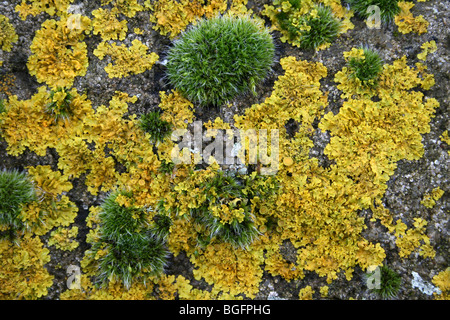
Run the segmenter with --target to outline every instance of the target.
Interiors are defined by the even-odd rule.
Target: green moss
[[[252,202],[256,199],[265,199],[274,193],[275,187],[272,183],[265,184],[266,179],[272,179],[260,176],[243,176],[219,171],[214,177],[201,184],[200,188],[205,196],[203,203],[191,212],[195,222],[202,228],[198,238],[199,244],[203,246],[208,244],[212,241],[231,243],[235,247],[246,247],[254,241],[258,236],[259,232],[255,223],[255,216],[252,207]]]
[[[301,47],[307,49],[317,48],[321,45],[332,42],[337,36],[339,32],[341,25],[340,21],[334,18],[333,14],[330,8],[321,6],[317,7],[317,17],[310,18],[306,19],[306,25],[310,27],[310,30],[302,31],[301,34]]]
[[[36,200],[36,193],[33,184],[24,173],[21,173],[16,170],[4,170],[0,172],[0,239],[7,238],[11,240],[17,238],[19,232],[25,229],[25,226],[21,218],[21,210],[26,204]]]
[[[400,11],[397,0],[346,0],[346,1],[356,13],[359,16],[365,19],[373,13],[371,11],[367,12],[368,6],[375,5],[380,8],[380,17],[382,21],[389,22],[393,20],[395,15],[397,15]]]
[[[380,283],[379,287],[371,290],[378,295],[382,299],[387,299],[392,298],[396,296],[400,288],[401,283],[401,279],[400,275],[393,270],[386,266],[382,266],[380,269]]]
[[[322,45],[332,42],[337,36],[341,27],[341,22],[333,16],[332,10],[328,7],[322,6],[316,6],[315,9],[318,13],[314,15],[309,14],[298,17],[295,10],[292,10],[288,12],[280,11],[276,16],[277,21],[281,29],[287,31],[289,41],[299,42],[302,49],[315,49]],[[297,3],[289,1],[294,9],[296,5],[300,6],[300,2]]]
[[[141,278],[145,281],[146,276],[154,276],[162,273],[167,262],[168,252],[163,241],[159,238],[154,236],[151,232],[147,218],[147,213],[144,209],[135,207],[131,204],[124,205],[119,203],[124,199],[132,202],[132,194],[128,192],[121,191],[110,194],[105,200],[102,205],[102,209],[99,215],[101,221],[100,226],[100,241],[94,245],[94,251],[102,250],[107,253],[102,255],[99,261],[99,270],[97,279],[100,284],[105,284],[110,280],[115,277],[121,280],[128,289],[131,285],[133,279]],[[121,197],[120,201],[117,196]]]
[[[274,44],[269,31],[248,17],[234,17],[226,16],[199,21],[197,25],[183,33],[180,39],[176,40],[168,53],[167,72],[170,83],[189,99],[202,105],[220,105],[229,101],[238,95],[250,90],[254,92],[258,82],[265,78],[273,63],[274,55]]]
[[[353,57],[349,59],[348,63],[348,67],[350,71],[350,77],[358,78],[364,86],[376,85],[378,76],[383,68],[383,62],[381,58],[377,52],[372,50],[368,48],[363,48],[364,52],[364,59],[358,58]]]
[[[144,115],[142,115],[139,121],[139,125],[141,129],[150,134],[151,139],[155,142],[162,141],[170,134],[171,130],[171,125],[169,122],[162,120],[160,116],[160,112],[156,111],[152,111]]]
[[[65,120],[69,119],[72,114],[71,106],[73,98],[73,96],[63,88],[58,88],[50,92],[50,98],[51,102],[46,105],[46,112],[50,113],[54,117],[55,121],[60,119]]]

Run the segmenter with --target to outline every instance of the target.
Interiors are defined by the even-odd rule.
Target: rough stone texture
[[[414,15],[423,15],[430,23],[427,34],[399,34],[393,24],[385,25],[379,30],[369,29],[356,17],[352,18],[355,28],[340,36],[329,49],[317,52],[303,51],[280,41],[278,32],[273,33],[277,48],[277,59],[291,55],[301,59],[323,63],[328,68],[328,76],[322,80],[322,89],[328,93],[329,105],[324,112],[338,113],[342,100],[333,80],[334,75],[344,64],[342,52],[363,44],[370,46],[378,50],[385,63],[390,63],[404,55],[411,60],[421,51],[420,44],[435,39],[438,49],[427,57],[428,71],[434,75],[436,83],[425,95],[438,99],[440,105],[430,123],[431,132],[422,136],[425,154],[419,161],[399,161],[395,174],[391,177],[383,202],[396,219],[401,219],[410,227],[415,217],[422,217],[428,221],[427,233],[436,251],[435,259],[425,259],[414,253],[406,259],[399,258],[394,238],[379,222],[369,222],[371,212],[365,211],[360,214],[366,218],[368,228],[362,234],[370,241],[379,242],[386,252],[388,265],[402,276],[402,286],[396,299],[432,299],[432,296],[419,290],[414,281],[416,272],[425,283],[431,283],[432,277],[449,266],[449,218],[448,214],[449,174],[449,146],[440,140],[439,136],[449,127],[448,120],[450,62],[449,8],[447,0],[418,2],[413,9]],[[138,97],[138,101],[129,107],[129,113],[139,115],[158,107],[159,92],[171,89],[164,76],[164,65],[158,63],[149,71],[122,79],[109,79],[104,69],[109,59],[101,61],[92,53],[100,41],[100,36],[90,35],[85,40],[88,46],[89,67],[85,77],[77,77],[73,85],[80,92],[86,92],[94,107],[107,103],[114,91],[119,90]],[[9,17],[20,38],[11,52],[0,52],[0,60],[6,61],[0,69],[0,75],[12,74],[16,77],[15,84],[9,91],[21,99],[29,99],[40,85],[28,72],[26,62],[31,53],[29,48],[35,32],[49,16],[42,14],[22,21],[14,10],[20,0],[0,1],[0,13]],[[88,245],[85,241],[87,230],[85,222],[89,206],[100,204],[103,195],[93,196],[87,192],[83,176],[72,181],[74,186],[68,196],[79,206],[79,215],[74,223],[80,228],[79,237],[80,245],[74,252],[65,252],[51,248],[52,261],[46,266],[55,277],[54,284],[47,298],[55,300],[66,287],[66,267],[71,264],[79,264]],[[328,283],[313,272],[305,272],[305,279],[288,282],[281,278],[264,273],[257,299],[297,299],[299,290],[308,285],[318,288]],[[257,96],[247,95],[237,98],[230,108],[196,110],[196,116],[204,121],[213,120],[218,116],[231,122],[234,114],[242,114],[243,110],[252,104],[261,102],[271,93],[274,81],[283,72],[278,62],[269,77],[257,89]],[[151,28],[148,12],[140,12],[128,24],[129,33],[123,43],[129,46],[134,39],[140,40],[164,60],[164,55],[171,41]],[[364,272],[357,268],[351,281],[347,281],[342,274],[329,285],[329,299],[377,299],[375,295],[369,292],[364,281]],[[48,150],[46,157],[39,157],[29,151],[18,157],[12,157],[6,153],[6,143],[0,140],[0,168],[23,168],[29,165],[51,165],[55,170],[58,156],[54,150]],[[180,274],[191,280],[192,284],[202,289],[211,287],[204,282],[193,279],[192,274],[193,266],[182,252],[179,256],[171,258],[168,273]],[[313,140],[314,145],[309,156],[318,158],[320,165],[327,167],[331,163],[322,153],[330,138],[327,133],[316,130]],[[424,194],[439,186],[446,192],[434,208],[429,209],[420,204]],[[100,1],[78,0],[73,3],[79,6],[81,13],[86,14],[99,7]],[[282,248],[283,256],[289,261],[295,262],[295,248],[288,242]],[[256,13],[260,12],[267,0],[250,0],[248,6]],[[143,35],[136,35],[132,31],[136,26],[143,30]],[[321,298],[317,291],[313,297]]]

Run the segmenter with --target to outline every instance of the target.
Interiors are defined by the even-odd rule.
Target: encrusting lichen
[[[46,21],[42,24],[41,29],[37,31],[30,47],[32,54],[29,58],[27,64],[30,74],[36,76],[38,82],[44,82],[51,87],[70,87],[73,83],[75,77],[85,75],[88,67],[87,46],[83,41],[84,35],[89,33],[91,29],[91,22],[89,18],[79,15],[68,15],[66,14],[57,21],[52,19]]]
[[[155,52],[147,53],[148,49],[142,42],[137,39],[132,41],[132,46],[128,48],[123,44],[118,46],[114,43],[110,44],[102,41],[94,51],[94,53],[101,61],[106,55],[110,56],[114,64],[110,63],[104,68],[110,78],[119,78],[128,76],[131,74],[138,74],[151,69],[154,64],[159,58],[159,57]]]
[[[436,202],[437,201],[443,196],[444,192],[443,190],[438,187],[436,188],[434,188],[430,193],[426,194],[425,194],[423,199],[420,203],[426,207],[429,208],[431,208],[435,206]]]
[[[20,4],[15,7],[15,10],[19,13],[22,20],[26,19],[29,14],[35,16],[43,12],[44,12],[52,16],[56,14],[59,15],[66,12],[73,0],[23,0]]]
[[[47,245],[54,245],[58,249],[68,251],[72,251],[78,247],[80,243],[73,239],[78,235],[78,228],[77,226],[69,228],[62,228],[60,227],[50,233],[50,238]]]
[[[9,22],[9,18],[3,15],[0,15],[0,49],[7,52],[11,51],[12,47],[12,44],[18,41],[18,36],[15,30],[13,25]]]
[[[94,17],[92,20],[93,30],[93,34],[100,34],[103,41],[112,40],[124,40],[126,36],[128,29],[126,20],[122,20],[120,21],[117,19],[118,13],[117,9],[106,9],[100,8],[91,12]]]
[[[39,238],[27,234],[20,240],[20,246],[12,244],[8,241],[0,241],[0,261],[2,261],[2,266],[0,269],[0,298],[9,300],[16,299],[35,299],[43,297],[48,294],[48,289],[53,283],[53,277],[47,270],[44,265],[50,261],[49,249],[43,247],[43,244]]]
[[[44,11],[58,17],[44,22],[33,40],[28,66],[30,73],[50,87],[41,86],[28,100],[9,95],[0,114],[1,132],[9,155],[17,156],[29,151],[45,157],[52,148],[57,154],[56,169],[44,164],[25,167],[36,186],[39,200],[25,206],[22,213],[28,229],[18,247],[7,241],[0,242],[0,260],[6,261],[0,270],[0,297],[34,299],[46,296],[54,280],[44,266],[50,261],[49,251],[43,246],[54,246],[62,250],[75,250],[78,227],[73,224],[78,210],[67,194],[73,188],[72,179],[78,179],[94,197],[119,189],[128,191],[133,198],[122,197],[117,200],[124,206],[131,200],[136,207],[145,209],[150,224],[157,216],[171,219],[166,247],[176,256],[183,252],[194,266],[192,274],[195,281],[205,281],[212,289],[200,290],[182,275],[163,275],[151,278],[146,284],[135,282],[128,289],[119,281],[110,281],[107,287],[98,288],[94,282],[100,258],[106,254],[105,248],[95,251],[87,250],[81,262],[81,289],[72,288],[60,294],[60,299],[230,299],[257,296],[264,272],[290,281],[304,278],[310,270],[330,283],[341,274],[350,280],[356,267],[364,269],[383,264],[386,254],[380,244],[370,242],[361,235],[366,226],[361,210],[366,209],[395,236],[399,256],[405,259],[415,252],[423,258],[433,258],[436,252],[426,233],[427,220],[416,218],[412,224],[397,217],[384,207],[382,199],[399,160],[416,160],[423,156],[422,135],[430,131],[429,123],[439,103],[422,92],[434,85],[434,79],[421,62],[411,66],[405,56],[384,66],[377,79],[377,85],[364,88],[350,77],[350,71],[345,67],[334,75],[343,102],[337,114],[327,113],[328,99],[320,83],[329,73],[322,63],[299,60],[291,56],[281,58],[282,75],[277,78],[270,96],[260,103],[250,106],[228,123],[220,118],[204,123],[206,129],[277,129],[279,134],[279,171],[270,179],[258,179],[262,163],[248,164],[246,150],[249,144],[243,141],[240,158],[253,173],[246,178],[257,180],[257,189],[273,191],[270,196],[250,196],[251,190],[243,188],[248,194],[232,200],[202,189],[221,169],[215,161],[201,169],[194,164],[172,164],[172,153],[177,146],[168,136],[155,143],[139,125],[137,115],[128,115],[128,106],[139,100],[123,92],[115,92],[108,104],[93,107],[88,97],[71,87],[76,77],[85,75],[88,65],[85,35],[92,31],[103,39],[94,52],[100,60],[110,55],[112,61],[105,69],[110,78],[128,76],[149,70],[159,57],[137,39],[129,47],[109,40],[125,40],[127,31],[127,20],[119,20],[120,14],[130,18],[147,7],[155,29],[173,39],[198,17],[208,17],[227,12],[251,14],[244,1],[162,0],[140,4],[135,0],[102,0],[103,7],[93,11],[93,19],[65,13],[71,1],[53,2],[48,7],[39,7],[37,1],[25,1],[18,7],[22,18]],[[247,201],[258,236],[244,249],[213,237],[199,246],[206,227],[194,219],[192,213],[203,207],[224,224],[244,216],[238,201]],[[176,91],[160,92],[161,119],[177,129],[191,129],[195,116],[195,105]],[[400,32],[425,32],[427,23],[420,17],[411,17],[411,4],[399,2],[403,11],[396,19]],[[331,138],[324,152],[332,164],[324,168],[312,155],[313,136],[318,130],[327,131]],[[90,206],[87,221],[88,232],[85,240],[91,245],[99,240],[100,206]],[[351,14],[336,1],[318,1],[330,7],[344,25],[343,32],[353,27],[350,21]],[[309,285],[299,290],[298,298],[311,299],[316,293],[325,298],[328,294],[328,287],[313,288]],[[448,298],[448,269],[432,279],[443,293],[439,298]],[[423,205],[431,208],[444,192],[437,187],[421,201]],[[418,58],[423,60],[436,47],[430,42],[424,44]],[[294,258],[287,260],[281,248],[288,243],[294,247]],[[362,51],[355,48],[343,54],[345,58],[361,57]],[[448,143],[447,130],[440,138]],[[195,153],[187,149],[189,157],[195,158]],[[41,238],[43,234],[49,239],[45,244]],[[288,125],[294,124],[295,130],[287,130]],[[276,2],[287,8],[286,1]],[[305,1],[310,6],[317,1]],[[275,151],[269,144],[269,154]]]
[[[398,28],[398,31],[405,34],[412,32],[420,34],[427,32],[427,29],[430,22],[426,21],[422,15],[415,17],[413,15],[409,10],[414,7],[414,3],[409,1],[399,1],[398,5],[402,11],[394,17],[394,21]]]
[[[426,42],[421,45],[421,49],[423,49],[423,51],[417,55],[417,58],[421,60],[425,61],[428,54],[430,53],[434,53],[437,49],[436,43],[433,39],[432,41]]]

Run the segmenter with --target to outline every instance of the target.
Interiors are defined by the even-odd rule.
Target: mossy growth
[[[380,17],[382,21],[387,22],[392,21],[397,14],[400,13],[400,8],[397,0],[345,0],[355,12],[359,16],[365,19],[372,15],[372,11],[368,10],[369,7],[373,5],[379,7],[380,11]]]
[[[339,32],[341,25],[340,21],[335,18],[330,8],[322,6],[318,6],[316,9],[317,13],[311,17],[306,19],[303,23],[305,25],[305,29],[300,32],[301,43],[301,47],[305,49],[314,49],[318,47],[327,43],[331,43],[337,36]]]
[[[286,11],[282,10],[277,14],[275,16],[280,28],[286,32],[288,41],[295,43],[299,43],[300,48],[305,49],[316,49],[324,45],[330,44],[339,34],[342,22],[334,17],[333,13],[329,7],[318,5],[313,8],[307,15],[299,15],[298,12],[301,8],[301,0],[289,0],[290,9]]]
[[[380,281],[379,286],[374,286],[376,287],[370,290],[375,293],[382,299],[388,299],[392,298],[396,296],[400,288],[401,283],[401,279],[400,275],[390,268],[384,265],[379,267],[379,271]],[[367,276],[372,276],[376,270]]]
[[[377,80],[379,75],[383,69],[383,61],[377,52],[369,48],[365,47],[358,50],[363,51],[363,54],[357,57],[350,57],[347,62],[350,73],[350,78],[356,78],[360,80],[363,86],[373,86],[377,84]]]
[[[264,199],[275,192],[275,188],[273,184],[265,184],[263,181],[265,177],[252,175],[246,176],[219,171],[216,175],[202,183],[200,187],[203,197],[201,205],[197,208],[190,211],[197,226],[198,236],[198,243],[201,247],[207,245],[213,241],[229,243],[235,247],[239,247],[244,248],[251,244],[259,235],[258,227],[255,222],[255,213],[252,208],[260,199]]]
[[[117,191],[110,194],[104,201],[99,214],[100,224],[100,236],[99,241],[95,243],[93,248],[99,255],[99,267],[97,278],[99,284],[105,284],[112,279],[118,279],[122,281],[125,287],[129,288],[133,280],[142,278],[145,283],[147,276],[157,276],[163,273],[165,266],[167,262],[168,252],[162,239],[152,234],[147,212],[144,208],[139,208],[134,206],[131,192],[121,191]]]
[[[273,40],[268,30],[258,21],[245,16],[221,16],[215,18],[202,20],[182,34],[180,38],[174,41],[173,46],[169,49],[167,57],[167,71],[169,82],[191,101],[204,105],[221,105],[250,90],[255,94],[256,85],[266,77],[274,61],[274,47]]]
[[[46,106],[46,112],[50,113],[54,118],[56,122],[60,119],[64,120],[68,120],[72,113],[71,109],[71,105],[73,97],[70,92],[67,91],[63,88],[57,88],[50,92],[50,101]]]
[[[171,133],[172,126],[169,122],[162,120],[160,112],[156,111],[153,111],[146,114],[142,115],[139,121],[139,127],[144,131],[150,134],[151,139],[154,142],[160,142]]]
[[[0,239],[5,239],[14,240],[18,237],[18,232],[25,230],[25,223],[22,221],[21,212],[24,206],[29,203],[36,200],[36,192],[33,184],[26,174],[15,170],[2,170],[0,173]]]

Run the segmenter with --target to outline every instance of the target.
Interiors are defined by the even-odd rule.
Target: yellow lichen
[[[13,26],[9,21],[9,18],[3,15],[0,15],[0,49],[7,52],[12,50],[12,44],[18,41],[18,36]]]
[[[44,265],[50,261],[49,249],[45,248],[39,238],[28,234],[20,239],[20,245],[15,245],[7,241],[0,241],[0,260],[2,264],[0,271],[0,299],[37,299],[46,296],[48,292],[48,288],[53,284],[53,276],[49,274]]]
[[[423,51],[417,55],[417,58],[421,60],[425,61],[428,54],[430,53],[434,53],[437,49],[436,43],[433,39],[432,41],[426,42],[421,45],[421,49],[423,49]]]
[[[75,239],[78,234],[78,227],[74,226],[76,227],[69,228],[64,228],[60,227],[50,233],[50,238],[48,242],[48,246],[54,245],[58,249],[68,251],[72,251],[78,247],[79,243]]]
[[[196,267],[193,272],[196,280],[204,279],[208,283],[214,286],[217,290],[229,293],[233,295],[244,293],[252,299],[259,290],[259,285],[263,272],[260,266],[263,261],[263,252],[259,250],[254,250],[248,251],[241,249],[235,249],[230,244],[219,244],[211,245],[200,251],[196,254],[192,254],[190,260]]]
[[[72,189],[72,185],[60,172],[51,170],[50,166],[37,166],[35,167],[28,167],[29,172],[38,189],[37,192],[39,201],[30,203],[22,211],[23,220],[31,231],[38,235],[43,235],[54,227],[61,226],[68,226],[73,223],[78,211],[78,209],[75,204],[71,202],[67,196],[62,194]]]
[[[336,0],[310,0],[302,1],[300,8],[294,8],[289,1],[279,0],[274,0],[272,5],[264,5],[263,14],[269,17],[272,23],[272,29],[280,31],[283,36],[279,39],[283,42],[288,42],[294,46],[301,47],[301,36],[292,37],[288,30],[280,25],[278,14],[282,12],[290,17],[290,22],[292,26],[301,30],[308,31],[311,27],[304,23],[306,19],[317,17],[317,6],[326,6],[330,8],[333,14],[333,16],[341,22],[339,33],[344,33],[354,28],[354,26],[349,19],[353,16],[353,12],[342,6],[341,2]],[[332,44],[328,42],[329,43],[324,43],[316,48],[318,50],[322,50],[327,48]]]
[[[426,194],[425,195],[423,199],[420,203],[426,207],[429,208],[433,208],[437,201],[441,198],[444,193],[444,191],[438,187],[436,188],[434,188],[430,193]]]
[[[101,0],[102,5],[112,4],[115,11],[124,15],[129,18],[133,18],[136,14],[136,13],[144,10],[144,6],[140,4],[138,0]]]
[[[314,291],[311,286],[310,287],[309,285],[304,288],[300,289],[299,294],[299,299],[302,300],[312,300],[313,298]]]
[[[87,46],[83,41],[84,35],[90,32],[91,27],[89,18],[79,15],[63,15],[60,20],[56,21],[52,19],[45,21],[42,25],[41,29],[37,31],[30,47],[32,54],[29,58],[27,64],[30,74],[35,76],[40,83],[44,82],[51,87],[70,87],[73,83],[75,77],[85,75],[88,67]]]
[[[157,54],[153,52],[149,54],[147,52],[149,48],[137,39],[132,41],[132,46],[128,48],[124,45],[117,46],[115,43],[110,44],[106,42],[100,43],[93,53],[102,61],[106,55],[111,56],[111,58],[114,63],[109,63],[105,68],[105,70],[108,74],[109,78],[119,78],[128,76],[134,74],[138,74],[151,69],[154,64],[159,58]]]
[[[126,36],[126,32],[128,31],[127,22],[126,20],[119,21],[117,18],[118,14],[117,10],[111,9],[113,10],[100,8],[91,12],[94,17],[92,20],[93,30],[93,34],[100,34],[103,41],[112,40],[124,40]]]
[[[403,258],[407,257],[414,251],[418,248],[420,248],[419,254],[424,257],[434,258],[435,252],[431,245],[428,236],[425,234],[427,222],[421,218],[414,218],[414,228],[407,229],[407,227],[402,221],[397,221],[395,234],[397,238],[396,240],[396,244],[399,249],[399,256]]]
[[[398,31],[405,34],[412,32],[420,34],[427,32],[427,29],[430,22],[426,21],[422,15],[415,17],[413,15],[410,11],[411,8],[414,7],[414,3],[407,1],[399,1],[398,5],[402,11],[394,17],[394,21],[398,28]]]

